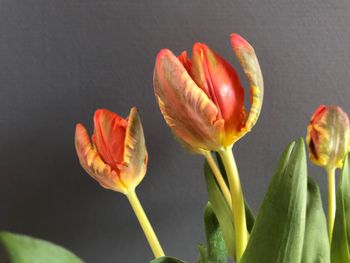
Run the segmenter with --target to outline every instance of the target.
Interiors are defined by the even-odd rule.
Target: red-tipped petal
[[[183,140],[188,144],[195,148],[199,148],[213,150],[221,146],[221,142],[224,129],[222,120],[217,119],[218,110],[216,106],[208,97],[203,90],[199,88],[189,75],[185,68],[176,56],[169,49],[164,49],[159,52],[156,61],[154,75],[154,90],[162,113],[167,123],[172,129],[175,135]]]
[[[78,157],[81,165],[87,173],[99,183],[103,187],[111,190],[120,192],[125,194],[128,190],[126,188],[120,180],[116,172],[101,159],[98,153],[94,148],[91,143],[87,132],[85,128],[82,124],[77,124],[75,132],[75,146]]]
[[[113,169],[117,169],[118,164],[123,163],[124,150],[124,146],[125,134],[127,126],[127,121],[116,114],[108,110],[104,109],[100,109],[95,112],[94,119],[94,134],[93,139],[96,146],[98,152],[103,160]]]

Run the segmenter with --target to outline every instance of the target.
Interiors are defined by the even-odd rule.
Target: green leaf
[[[318,185],[309,177],[308,180],[308,188],[307,203],[306,218],[303,251],[301,263],[330,263],[330,249],[328,236],[327,229],[327,225],[319,189]]]
[[[224,197],[207,162],[205,160],[204,167],[204,171],[207,188],[208,194],[208,198],[214,212],[221,228],[227,249],[228,255],[231,259],[235,259],[235,240],[234,227],[231,210]],[[245,207],[247,222],[247,227],[250,232],[254,223],[254,216],[251,210],[245,201]],[[226,176],[224,172],[223,174],[224,178]],[[220,166],[220,159],[218,159],[219,164]]]
[[[350,152],[345,159],[343,168],[340,174],[339,186],[337,191],[336,210],[331,249],[331,263],[350,263],[350,198]]]
[[[160,257],[162,258],[155,259],[149,262],[152,263],[186,263],[186,262],[176,258],[170,257]]]
[[[246,250],[239,263],[282,263],[301,262],[302,255],[305,224],[307,191],[307,174],[305,150],[303,140],[300,139],[296,142],[292,142],[286,149],[281,158],[276,172],[272,179],[269,188],[255,221]]]
[[[60,246],[54,244],[50,242],[39,239],[33,238],[28,236],[2,231],[4,232],[0,232],[0,243],[4,248],[10,263],[81,263],[84,262],[72,253]]]
[[[209,201],[206,207],[204,215],[205,228],[207,243],[207,263],[227,263],[227,251],[224,239],[223,238],[223,234],[218,221],[212,208],[212,206]]]

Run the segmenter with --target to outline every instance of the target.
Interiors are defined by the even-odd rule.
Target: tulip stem
[[[328,231],[329,239],[330,243],[332,241],[332,237],[334,222],[336,210],[336,194],[335,187],[336,189],[335,176],[335,168],[329,168],[328,170],[327,168],[328,186]]]
[[[165,256],[164,252],[153,229],[137,196],[135,190],[130,190],[126,195],[132,207],[141,226],[146,237],[156,259]]]
[[[230,191],[223,177],[221,172],[216,163],[210,151],[206,151],[204,155],[209,165],[222,192],[230,208],[232,209],[232,201]]]
[[[245,207],[244,203],[244,199],[239,176],[235,160],[232,151],[232,147],[226,147],[219,151],[221,157],[225,168],[229,183],[230,190],[231,194],[233,219],[235,231],[236,243],[236,258],[238,263],[247,245],[248,239],[248,233],[246,223]]]

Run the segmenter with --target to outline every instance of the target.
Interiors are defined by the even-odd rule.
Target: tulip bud
[[[92,137],[93,145],[83,124],[77,124],[75,135],[75,146],[80,163],[87,173],[105,188],[127,194],[129,191],[134,190],[144,177],[147,167],[147,154],[142,125],[136,108],[132,108],[127,119],[124,119],[112,112],[105,109],[100,109],[95,112],[94,119],[94,133]]]
[[[200,153],[207,151],[218,151],[220,148],[230,146],[240,138],[254,126],[259,115],[262,103],[263,91],[263,83],[260,68],[254,50],[241,36],[234,34],[231,39],[234,50],[246,74],[251,85],[252,95],[252,105],[248,119],[243,103],[244,99],[244,92],[237,72],[221,56],[202,43],[194,43],[191,60],[185,51],[177,57],[168,49],[161,50],[157,57],[154,72],[154,90],[162,114],[175,135],[186,148],[193,152]]]
[[[321,105],[313,114],[307,129],[307,135],[306,139],[309,150],[309,155],[312,162],[327,169],[341,168],[346,154],[349,150],[350,135],[349,128],[349,119],[347,114],[339,107],[334,105],[330,106]]]

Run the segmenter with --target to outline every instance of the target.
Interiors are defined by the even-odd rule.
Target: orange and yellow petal
[[[244,72],[248,79],[250,87],[251,105],[250,109],[249,114],[240,134],[237,139],[243,136],[252,129],[252,128],[256,123],[261,111],[263,100],[264,86],[263,82],[263,78],[260,67],[257,57],[253,48],[244,38],[239,35],[235,33],[231,35],[231,42],[233,50],[237,57],[242,67]]]
[[[128,124],[125,136],[124,151],[124,158],[123,164],[119,165],[120,175],[121,179],[126,186],[129,190],[133,190],[142,180],[146,173],[147,167],[148,156],[146,148],[144,134],[142,124],[137,110],[134,106],[130,111],[127,122]]]
[[[164,49],[159,52],[156,61],[154,75],[154,90],[162,113],[167,123],[170,127],[175,135],[194,148],[209,150],[216,150],[221,147],[222,139],[224,135],[224,119],[217,119],[218,113],[217,106],[211,101],[203,90],[202,91],[192,79],[183,65],[175,55],[169,49]]]
[[[127,192],[127,188],[125,186],[121,181],[116,171],[112,170],[110,166],[103,161],[98,153],[91,143],[87,132],[85,128],[82,124],[77,124],[75,132],[75,146],[78,157],[81,165],[87,173],[99,183],[103,187],[111,190],[120,192],[125,194]]]

